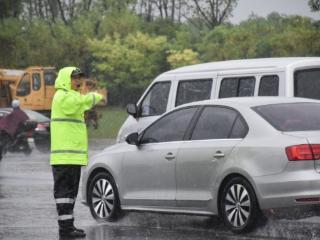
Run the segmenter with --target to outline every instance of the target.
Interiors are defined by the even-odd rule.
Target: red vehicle
[[[31,121],[35,122],[35,124],[34,128],[30,130],[26,137],[29,138],[33,138],[35,146],[39,151],[44,152],[49,151],[50,147],[50,119],[42,114],[39,113],[31,110],[26,109],[22,109],[28,116]],[[0,108],[0,118],[7,115],[12,112],[12,108]]]

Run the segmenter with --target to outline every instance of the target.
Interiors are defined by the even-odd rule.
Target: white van
[[[207,63],[183,67],[163,73],[154,80],[142,95],[137,104],[129,104],[126,109],[130,115],[120,129],[117,138],[117,142],[123,141],[128,134],[132,132],[138,132],[143,129],[164,113],[179,105],[195,101],[210,99],[232,97],[255,96],[291,96],[320,99],[320,57],[296,57],[292,58],[271,58],[240,60],[235,60]]]

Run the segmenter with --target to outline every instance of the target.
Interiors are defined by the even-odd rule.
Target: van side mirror
[[[139,134],[136,132],[129,134],[126,138],[125,140],[128,144],[133,145],[137,145],[138,147],[139,143]]]
[[[132,115],[135,119],[136,118],[138,117],[138,109],[136,105],[137,104],[128,104],[127,106],[127,110],[128,114]]]

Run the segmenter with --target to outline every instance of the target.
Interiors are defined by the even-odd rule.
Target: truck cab
[[[49,111],[51,108],[51,104],[54,93],[54,84],[56,77],[56,72],[55,68],[51,67],[30,67],[24,70],[8,69],[0,69],[0,106],[5,107],[9,106],[12,99],[20,99],[21,108],[25,108],[38,111]]]
[[[27,108],[33,110],[38,110],[47,111],[51,109],[52,98],[55,92],[54,85],[56,77],[56,73],[55,68],[47,67],[31,67],[27,68],[21,78],[17,81],[16,85],[12,86],[13,97],[19,99],[21,104],[21,108]]]

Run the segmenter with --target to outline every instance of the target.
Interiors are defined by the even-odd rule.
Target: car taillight
[[[320,144],[311,144],[312,149],[314,157],[315,161],[316,160],[320,159]]]
[[[301,144],[303,145],[298,145],[286,147],[286,153],[289,161],[293,161],[310,160],[315,160],[320,159],[320,144]]]
[[[45,124],[38,123],[36,129],[34,130],[38,131],[41,130],[39,131],[43,130],[46,130],[46,128]]]

